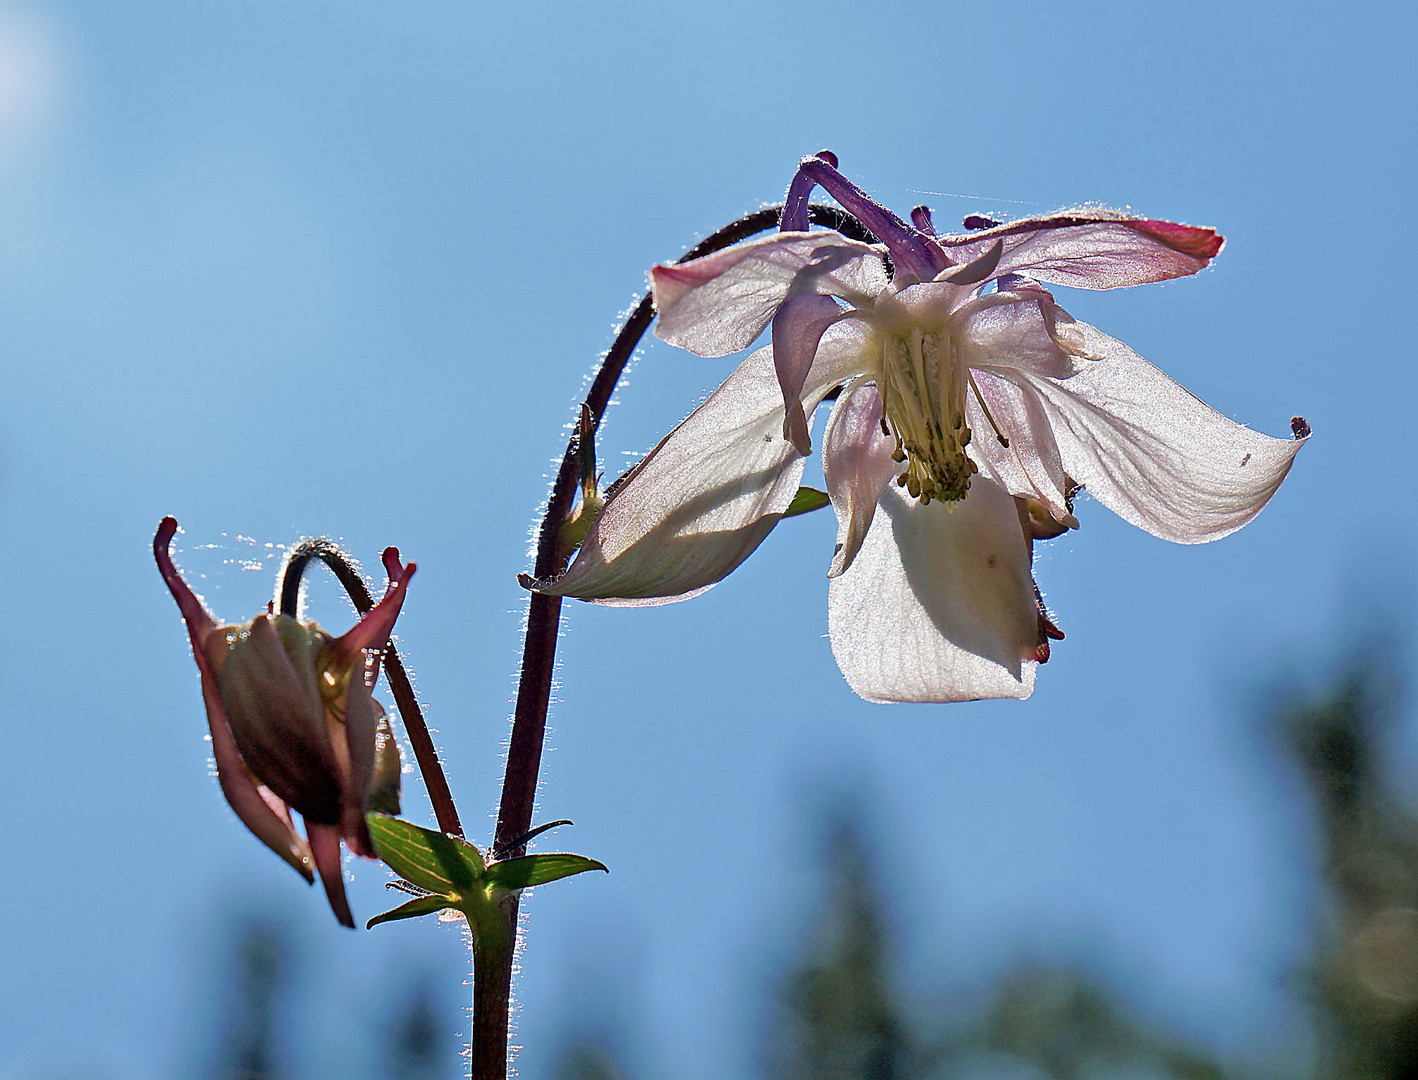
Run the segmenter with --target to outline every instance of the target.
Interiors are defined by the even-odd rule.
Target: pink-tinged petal
[[[1047,417],[1036,398],[995,373],[1019,368],[1040,376],[1066,377],[1083,361],[1061,348],[1056,337],[1059,319],[1071,324],[1071,318],[1054,304],[1048,293],[1038,288],[984,295],[963,306],[953,317],[961,361],[970,368],[975,387],[967,399],[967,421],[973,436],[968,451],[984,473],[1011,493],[1043,501],[1057,520],[1077,525],[1066,507],[1067,480]]]
[[[1067,505],[1069,483],[1048,416],[1037,396],[986,370],[973,372],[980,399],[972,394],[967,402],[967,422],[973,436],[968,451],[985,475],[1015,496],[1036,500],[1047,507],[1048,513],[1061,527],[1077,528],[1077,522]],[[1001,444],[989,417],[1008,440],[1008,447]],[[980,398],[990,411],[986,417]]]
[[[654,333],[667,342],[702,356],[721,356],[747,348],[769,324],[779,307],[789,296],[814,293],[838,296],[854,306],[866,305],[889,285],[880,249],[828,231],[809,233],[784,233],[740,244],[683,264],[655,266],[650,274],[658,320]]]
[[[939,238],[939,242],[956,259],[974,260],[985,254],[995,242],[1003,242],[1003,253],[995,272],[996,276],[1016,272],[1050,283],[1088,289],[1108,289],[1168,280],[1197,272],[1219,253],[1225,241],[1214,230],[1155,220],[1130,218],[1105,211],[1083,211],[1003,224],[980,232]]]
[[[1218,255],[1224,246],[1224,238],[1211,229],[1158,220],[1145,219],[1129,221],[1129,225],[1137,232],[1151,236],[1166,246],[1179,253],[1205,262]]]
[[[331,907],[341,925],[354,929],[355,923],[347,900],[341,863],[340,830],[337,826],[307,822],[307,830],[315,864]]]
[[[164,517],[154,538],[154,555],[161,574],[178,604],[187,626],[200,676],[200,684],[207,715],[219,785],[228,804],[247,828],[308,881],[313,881],[311,857],[307,844],[295,831],[287,809],[275,796],[260,787],[241,758],[222,705],[212,664],[207,652],[210,639],[217,628],[209,613],[188,587],[173,563],[170,554],[170,545],[178,527],[174,518]]]
[[[824,435],[823,468],[828,492],[838,520],[837,544],[828,577],[838,577],[852,565],[871,525],[882,489],[903,469],[892,457],[896,441],[882,431],[882,402],[874,383],[863,382],[854,385],[842,394],[833,409]]]
[[[408,584],[417,569],[417,563],[408,563],[396,575],[391,571],[391,579],[383,597],[354,627],[335,642],[335,648],[342,658],[353,659],[356,654],[368,649],[382,651],[386,645],[404,601]],[[398,550],[390,549],[394,552],[393,563],[398,564]],[[391,567],[386,561],[386,570]]]
[[[952,317],[960,352],[960,360],[972,369],[998,368],[1022,368],[1036,374],[1057,378],[1065,377],[1074,371],[1078,360],[1061,348],[1056,338],[1058,322],[1072,323],[1071,318],[1053,303],[1046,293],[1027,292],[1021,293],[997,292],[979,297],[958,309]]]
[[[1100,502],[1131,523],[1159,537],[1181,543],[1200,543],[1223,537],[1249,522],[1272,496],[1286,476],[1303,439],[1277,439],[1252,431],[1211,409],[1120,342],[1083,323],[1072,323],[1065,332],[1082,359],[1075,374],[1059,381],[1016,371],[1012,378],[1037,396],[1048,418],[1066,471]]]
[[[937,280],[960,286],[976,284],[986,280],[996,274],[998,266],[1003,254],[1003,240],[997,240],[980,255],[962,267],[954,268],[942,272]]]
[[[819,294],[807,294],[789,297],[778,309],[772,320],[772,348],[776,374],[783,394],[785,409],[783,436],[804,456],[811,453],[810,433],[802,403],[802,391],[822,336],[842,316],[842,309],[832,297]]]
[[[1012,497],[976,476],[967,499],[951,507],[935,502],[923,506],[891,485],[883,491],[875,518],[852,568],[829,584],[829,629],[834,656],[849,684],[860,696],[873,701],[944,702],[1006,697],[1023,698],[1032,693],[1039,628],[1029,551]]]
[[[1053,295],[1032,279],[1016,273],[1001,274],[994,279],[1000,293],[1011,293],[1018,297],[1028,296],[1053,302]]]
[[[522,581],[537,591],[629,606],[681,600],[718,582],[747,558],[772,529],[797,492],[804,459],[782,435],[784,407],[769,347],[754,352],[709,398],[659,444],[610,497],[566,574],[552,582]],[[847,380],[857,362],[861,330],[840,324],[825,335],[803,391],[808,410],[815,408],[829,387]]]
[[[189,588],[172,561],[170,551],[171,542],[178,529],[178,524],[172,516],[163,517],[154,538],[153,551],[159,571],[175,600],[187,626],[195,653],[201,652],[208,633],[215,628],[215,622],[200,600]]]
[[[391,585],[396,581],[404,577],[405,571],[398,548],[390,545],[381,553],[381,561]],[[369,681],[371,686],[377,682],[382,654],[375,654],[369,670]]]

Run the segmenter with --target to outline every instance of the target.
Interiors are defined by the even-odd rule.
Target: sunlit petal
[[[1274,438],[1248,429],[1210,408],[1120,342],[1083,323],[1073,323],[1074,346],[1085,358],[1071,377],[1055,380],[1017,371],[1011,377],[1036,395],[1049,421],[1066,472],[1097,499],[1126,520],[1162,538],[1187,544],[1215,540],[1243,526],[1258,513],[1283,481],[1303,440]]]
[[[1045,293],[1029,292],[1013,293],[999,292],[979,297],[959,309],[952,318],[959,344],[959,360],[970,368],[1015,367],[1056,378],[1065,377],[1074,370],[1077,359],[1060,348],[1055,336],[1057,319],[1071,320]]]
[[[987,476],[1013,495],[1035,499],[1045,504],[1055,520],[1077,525],[1067,505],[1069,482],[1047,414],[1038,396],[997,375],[983,370],[973,373],[979,397],[972,395],[967,408],[968,421],[974,435],[968,451]]]
[[[311,852],[306,842],[295,830],[288,807],[273,793],[259,784],[242,760],[221,708],[219,696],[214,683],[208,679],[203,662],[199,660],[199,668],[203,668],[202,691],[207,710],[219,785],[224,797],[241,822],[264,844],[289,864],[309,882],[314,881]]]
[[[892,457],[896,441],[882,431],[882,403],[875,384],[864,382],[850,388],[842,394],[830,415],[824,437],[823,466],[826,484],[838,521],[837,544],[828,577],[838,577],[851,566],[868,532],[882,490],[902,468]]]
[[[784,404],[774,371],[771,347],[756,351],[693,413],[664,439],[610,497],[567,573],[554,582],[536,584],[539,591],[613,603],[662,603],[684,598],[719,581],[742,562],[773,528],[797,491],[804,459],[782,435]],[[825,339],[805,389],[807,407],[814,409],[853,353],[856,334],[836,328]]]
[[[366,649],[382,650],[387,643],[406,596],[408,585],[417,569],[417,564],[399,565],[395,551],[395,563],[399,571],[392,575],[384,595],[374,607],[362,616],[358,623],[335,642],[335,646],[342,657],[352,660],[355,654]]]
[[[174,518],[166,516],[159,525],[153,546],[156,563],[187,624],[208,721],[219,785],[227,802],[247,829],[309,881],[313,881],[311,853],[306,841],[295,832],[288,808],[278,797],[258,783],[241,758],[221,701],[216,672],[208,648],[211,637],[219,632],[213,619],[179,574],[171,558],[170,545],[179,528]],[[212,653],[219,656],[225,651],[217,647]]]
[[[1110,289],[1173,279],[1197,272],[1219,253],[1225,241],[1214,230],[1163,221],[1131,218],[1094,209],[1007,223],[983,231],[939,238],[939,242],[956,260],[973,260],[985,254],[995,242],[1003,242],[1003,253],[995,270],[996,276],[1017,272],[1048,283],[1091,289]]]
[[[923,507],[891,486],[884,489],[874,521],[852,567],[829,585],[829,628],[834,655],[849,684],[862,697],[875,701],[945,702],[1000,697],[1026,698],[1032,691],[1035,665],[1030,659],[1037,648],[1038,615],[1031,575],[1029,551],[1012,497],[977,476],[967,500],[951,508],[936,502]]]
[[[664,340],[702,356],[721,356],[749,347],[790,295],[817,293],[838,296],[855,307],[869,302],[889,285],[880,249],[828,231],[809,233],[784,233],[741,244],[687,263],[656,266],[650,274],[658,319],[654,333]]]
[[[785,408],[784,435],[804,457],[811,453],[810,435],[802,400],[802,391],[814,361],[822,337],[828,328],[841,317],[842,310],[833,298],[819,294],[791,296],[781,305],[772,320],[772,347],[776,374],[783,393]]]
[[[378,730],[382,711],[374,701],[362,671],[356,670],[351,674],[349,691],[345,703],[344,735],[349,763],[349,780],[342,787],[340,830],[352,853],[368,858],[376,858],[376,852],[366,822],[369,796],[375,777]],[[332,730],[332,739],[339,734]]]

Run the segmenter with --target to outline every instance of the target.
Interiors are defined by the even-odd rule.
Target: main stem
[[[516,843],[531,829],[554,667],[562,598],[533,592],[530,599],[522,664],[494,845],[512,858],[524,853]],[[472,1080],[506,1080],[512,966],[518,925],[518,899],[511,895],[501,907],[508,921],[507,946],[481,951],[474,942],[473,1026],[470,1065]],[[571,555],[560,542],[561,529],[570,516],[580,471],[580,441],[585,425],[570,439],[553,485],[539,532],[533,576],[544,581],[565,571]],[[652,297],[646,293],[622,327],[594,377],[584,403],[583,415],[590,418],[589,431],[592,439],[629,360],[654,317]],[[710,235],[677,260],[682,263],[715,252],[778,225],[783,207],[777,204],[751,213]],[[877,239],[853,216],[830,206],[811,205],[810,220],[869,243]]]

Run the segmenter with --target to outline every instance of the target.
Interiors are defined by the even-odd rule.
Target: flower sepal
[[[826,492],[809,486],[800,486],[796,494],[782,515],[784,518],[796,516],[828,507],[830,503],[830,498]]]
[[[338,639],[290,614],[274,614],[274,606],[243,625],[219,625],[175,567],[169,549],[178,524],[169,516],[160,523],[153,546],[156,563],[184,618],[199,672],[217,775],[223,794],[241,821],[310,883],[318,873],[339,923],[353,929],[341,866],[341,844],[362,857],[376,857],[364,818],[370,809],[397,813],[401,769],[397,745],[384,710],[371,694],[378,667],[416,566],[386,562],[391,577],[385,596]],[[305,838],[295,830],[292,811],[304,817]]]
[[[609,871],[601,862],[570,853],[546,853],[489,861],[478,847],[461,838],[440,833],[394,817],[371,812],[366,819],[379,858],[418,894],[410,901],[370,919],[366,926],[454,910],[464,914],[479,946],[506,947],[509,930],[507,919],[498,909],[503,900],[519,891],[592,870]]]

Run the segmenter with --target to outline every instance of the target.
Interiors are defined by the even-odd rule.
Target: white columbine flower
[[[718,582],[748,556],[780,519],[797,491],[810,441],[808,418],[819,403],[840,389],[823,440],[823,468],[838,523],[838,545],[830,566],[829,623],[833,653],[854,691],[877,701],[944,701],[1028,696],[1055,629],[1044,613],[1031,574],[1032,542],[1076,527],[1071,496],[1080,486],[1126,520],[1164,539],[1192,544],[1225,536],[1254,518],[1283,480],[1308,430],[1297,418],[1294,440],[1259,435],[1206,406],[1124,345],[1066,314],[1043,283],[1104,290],[1190,275],[1208,264],[1223,242],[1212,230],[1091,210],[1005,224],[970,218],[971,234],[937,237],[924,207],[906,224],[842,177],[827,152],[804,159],[790,189],[779,234],[651,272],[660,338],[705,357],[745,350],[771,323],[772,344],[753,353],[613,491],[566,574],[536,589],[606,603],[655,604],[688,598]],[[819,184],[882,242],[867,244],[831,230],[808,231],[808,194]]]

